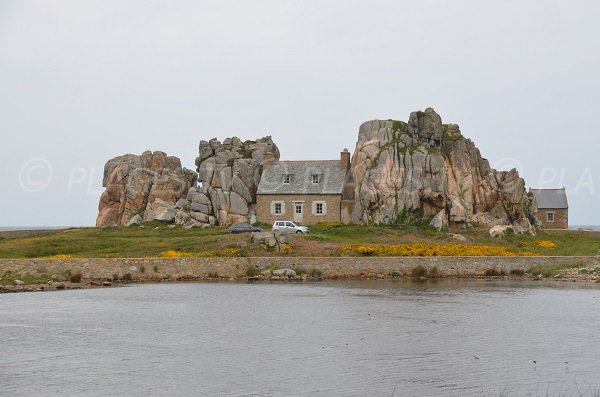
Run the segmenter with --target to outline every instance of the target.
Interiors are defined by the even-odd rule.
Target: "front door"
[[[295,202],[293,203],[294,211],[294,222],[302,224],[303,220],[303,202]]]

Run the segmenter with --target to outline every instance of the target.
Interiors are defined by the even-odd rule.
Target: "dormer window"
[[[291,174],[283,174],[283,184],[290,184],[291,178]]]
[[[319,175],[317,174],[312,174],[312,183],[314,184],[318,184],[319,182]]]

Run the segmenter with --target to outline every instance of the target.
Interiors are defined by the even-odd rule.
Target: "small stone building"
[[[350,169],[350,153],[345,149],[338,160],[294,161],[275,161],[270,164],[265,162],[257,193],[256,218],[259,222],[271,224],[278,220],[289,220],[306,225],[310,225],[320,222],[348,222],[352,206],[354,201],[343,196]]]
[[[529,191],[536,199],[538,208],[537,217],[542,222],[542,226],[547,229],[568,229],[568,202],[565,188],[558,189],[530,189]]]

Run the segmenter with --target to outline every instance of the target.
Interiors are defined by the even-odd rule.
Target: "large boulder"
[[[96,223],[97,227],[129,225],[136,224],[142,221],[159,220],[165,222],[173,222],[177,213],[175,206],[178,200],[186,197],[190,188],[196,184],[197,174],[193,171],[182,167],[179,159],[159,151],[153,152],[147,151],[140,155],[129,154],[111,159],[106,164],[104,168],[103,185],[106,189],[101,195]]]
[[[411,112],[408,123],[391,120],[373,120],[360,125],[358,140],[351,164],[355,203],[352,215],[354,223],[395,223],[406,213],[418,214],[423,217],[432,219],[431,226],[439,231],[449,225],[466,225],[472,222],[478,222],[490,225],[499,224],[517,224],[531,232],[534,215],[531,210],[535,208],[525,190],[525,182],[514,169],[510,171],[497,171],[491,168],[488,161],[483,158],[473,142],[462,135],[458,126],[454,124],[442,124],[441,118],[431,107],[422,112]]]
[[[265,161],[279,160],[279,150],[269,135],[254,141],[241,141],[238,137],[227,138],[222,143],[215,138],[208,141],[201,141],[199,145],[199,155],[196,159],[200,187],[190,189],[187,197],[190,203],[189,208],[193,213],[192,217],[202,223],[207,219],[214,224],[224,225],[249,222],[255,212],[256,200],[256,193]]]

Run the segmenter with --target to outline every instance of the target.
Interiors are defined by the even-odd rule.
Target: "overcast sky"
[[[94,225],[105,161],[118,155],[158,149],[181,158],[184,166],[193,169],[199,140],[235,136],[248,139],[272,135],[284,159],[336,159],[344,146],[354,150],[359,124],[370,119],[408,119],[409,112],[433,106],[445,122],[458,123],[464,135],[474,140],[485,158],[501,169],[517,167],[530,187],[566,186],[569,192],[571,224],[600,224],[600,130],[600,44],[599,1],[432,1],[223,1],[0,1],[0,177],[2,181],[0,226]]]

